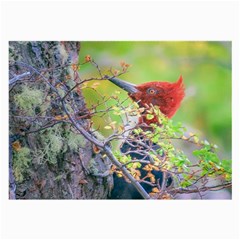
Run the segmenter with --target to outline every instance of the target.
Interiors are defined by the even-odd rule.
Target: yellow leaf
[[[58,115],[54,117],[54,119],[60,121],[58,120],[62,120],[62,116],[60,115]]]
[[[136,174],[135,179],[139,181],[140,179],[141,178],[137,175]]]
[[[167,193],[163,195],[162,198],[162,199],[167,200],[171,200],[172,198],[170,194]]]
[[[194,136],[194,138],[193,138],[195,143],[198,143],[199,141],[198,137]]]
[[[138,162],[134,162],[136,163],[133,163],[132,168],[135,168],[133,169],[137,168],[139,163]]]
[[[156,166],[152,166],[153,169],[157,171],[159,171],[159,168]]]
[[[182,172],[183,171],[182,167],[178,167],[177,171],[180,172]]]
[[[154,177],[154,175],[150,172],[148,172],[147,175],[147,177],[152,178],[150,177]]]
[[[160,192],[158,188],[156,187],[155,186],[152,190],[153,193],[159,193]]]
[[[157,182],[156,181],[155,177],[154,176],[150,178],[150,182],[153,183]]]
[[[120,133],[124,130],[124,126],[120,125],[119,127],[118,125],[118,133]]]
[[[123,176],[122,173],[117,173],[117,174],[118,177],[122,177]]]
[[[118,122],[114,121],[108,124],[111,126],[113,126]]]
[[[151,164],[150,166],[149,164],[145,166],[144,165],[143,170],[150,171],[152,170]]]
[[[62,115],[58,115],[53,118],[58,121],[60,120],[64,120],[68,119],[68,116],[67,115],[61,116]]]
[[[115,129],[116,125],[115,127],[116,121],[114,121],[110,123],[109,122],[109,126],[113,129]]]
[[[107,125],[108,126],[106,126],[103,128],[108,130],[113,128],[112,127]]]
[[[146,111],[148,112],[146,113],[152,114],[154,112],[152,111],[154,110],[150,109]]]
[[[137,102],[133,102],[133,107],[134,105],[137,109],[138,107],[139,106]]]

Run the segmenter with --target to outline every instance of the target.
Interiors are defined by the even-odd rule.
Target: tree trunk
[[[60,103],[53,99],[51,89],[47,88],[44,77],[54,86],[65,81],[66,77],[69,78],[69,85],[64,85],[69,89],[74,84],[73,80],[74,76],[72,68],[72,64],[77,64],[80,50],[80,42],[9,42],[9,75],[10,82],[9,95],[9,119],[10,123],[9,158],[9,199],[105,199],[109,193],[112,183],[112,176],[108,175],[103,178],[104,173],[109,170],[111,164],[108,159],[102,157],[101,152],[97,153],[93,150],[94,146],[82,136],[75,132],[71,124],[63,121],[50,127],[43,128],[49,121],[46,116],[64,116]],[[87,111],[83,97],[80,92],[74,91],[71,98],[80,114]],[[89,123],[89,119],[84,118],[79,120],[80,125],[88,127]],[[24,98],[26,88],[33,94],[28,103],[28,95]],[[81,139],[77,142],[77,146],[71,147],[70,142],[75,141],[75,138]],[[27,108],[32,101],[32,109]],[[43,110],[44,105],[45,115],[40,114]],[[38,131],[39,126],[42,129]],[[56,144],[58,140],[60,144]]]

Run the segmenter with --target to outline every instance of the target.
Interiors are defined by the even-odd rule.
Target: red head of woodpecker
[[[185,96],[183,80],[182,75],[175,83],[155,81],[157,82],[149,82],[137,85],[130,83],[114,77],[110,77],[106,76],[107,79],[119,87],[127,91],[130,98],[139,104],[139,106],[144,107],[148,105],[158,106],[160,110],[163,114],[169,118],[173,117],[176,112],[180,106],[181,102]],[[140,121],[148,124],[152,123],[157,122],[157,118],[155,118],[148,120],[144,117]]]

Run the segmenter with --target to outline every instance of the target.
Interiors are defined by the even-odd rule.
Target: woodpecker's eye
[[[147,93],[153,95],[157,93],[158,92],[154,89],[152,88],[148,88],[150,89],[147,89]]]

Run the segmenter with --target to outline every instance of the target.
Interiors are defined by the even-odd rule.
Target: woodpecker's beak
[[[139,91],[136,87],[136,85],[114,77],[105,76],[106,80],[107,79],[119,87],[125,90],[126,91],[131,94],[132,93],[137,93]]]

